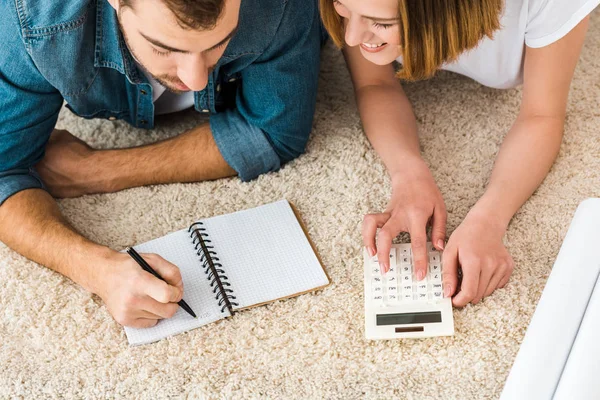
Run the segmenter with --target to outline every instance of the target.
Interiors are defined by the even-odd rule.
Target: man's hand
[[[418,280],[422,280],[427,275],[427,234],[426,230],[428,221],[432,219],[432,241],[436,248],[441,251],[444,247],[447,214],[443,198],[427,166],[420,159],[411,164],[411,169],[401,169],[401,173],[391,176],[392,184],[392,195],[385,213],[365,215],[362,232],[364,244],[368,251],[370,256],[377,254],[383,274],[389,270],[389,256],[393,238],[401,232],[406,232],[410,233],[415,272]],[[377,228],[381,228],[377,236],[377,246],[375,242]]]
[[[462,268],[463,276],[460,290],[452,300],[454,306],[462,307],[471,301],[474,305],[491,294],[495,289],[504,287],[508,281],[514,269],[514,263],[502,240],[507,228],[496,222],[491,216],[478,212],[473,209],[461,224],[452,234],[443,253],[443,278],[445,290],[444,297],[451,297],[457,290],[458,280],[457,275],[459,264]]]
[[[55,197],[61,198],[74,197],[99,191],[93,187],[94,182],[101,178],[98,174],[94,174],[92,170],[93,166],[90,162],[91,157],[95,151],[84,142],[65,130],[55,130],[52,134],[45,151],[45,156],[35,167],[41,178],[51,194]]]
[[[111,314],[118,323],[125,326],[139,328],[144,328],[156,325],[160,319],[172,317],[177,311],[179,306],[177,302],[181,300],[183,295],[183,283],[179,268],[155,254],[140,254],[165,281],[160,280],[144,270],[127,254],[118,253],[112,259],[107,261],[106,274],[94,291],[102,298]]]

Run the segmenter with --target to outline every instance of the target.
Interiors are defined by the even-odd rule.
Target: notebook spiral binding
[[[224,270],[210,239],[203,222],[196,222],[188,228],[188,232],[198,256],[199,256],[205,272],[212,288],[219,306],[222,306],[221,310],[222,314],[227,307],[231,315],[234,313],[233,306],[240,306],[235,302],[236,298]]]

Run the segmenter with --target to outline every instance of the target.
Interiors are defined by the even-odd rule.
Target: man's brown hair
[[[483,37],[492,37],[494,31],[500,28],[500,15],[503,9],[504,0],[398,0],[398,11],[400,38],[403,60],[402,69],[398,71],[398,77],[407,80],[416,80],[430,78],[443,64],[456,60],[461,53],[475,47]],[[320,9],[323,22],[334,42],[341,49],[344,44],[344,27],[342,19],[335,10],[333,0],[320,0]]]
[[[225,0],[161,0],[173,13],[177,21],[182,28],[198,30],[213,30],[224,8]],[[121,7],[128,7],[133,9],[133,3],[137,0],[120,0]],[[143,6],[141,2],[138,6]]]

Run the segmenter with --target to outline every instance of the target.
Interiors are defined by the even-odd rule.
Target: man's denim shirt
[[[139,128],[154,128],[154,112],[151,85],[137,68],[119,30],[115,11],[106,0],[67,0],[59,2],[48,0],[0,0],[0,205],[10,196],[24,189],[45,187],[33,167],[43,157],[46,144],[55,125],[64,99],[71,111],[84,118],[122,119]],[[322,34],[316,0],[242,0],[238,31],[210,76],[207,87],[202,91],[195,93],[195,110],[210,114],[210,126],[219,149],[226,162],[237,171],[242,180],[250,180],[262,173],[279,169],[281,164],[294,158],[303,152],[311,129],[315,105]]]

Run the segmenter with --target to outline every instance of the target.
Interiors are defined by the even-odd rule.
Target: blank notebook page
[[[133,247],[140,253],[157,253],[165,259],[179,267],[184,284],[184,293],[183,298],[196,314],[198,318],[196,320],[180,307],[172,318],[161,320],[154,327],[143,329],[125,328],[126,333],[129,343],[133,345],[145,344],[157,341],[163,338],[190,330],[229,316],[227,309],[223,315],[211,288],[199,258],[195,251],[187,228]]]
[[[203,220],[209,237],[214,245],[217,255],[234,292],[235,300],[239,305],[233,308],[240,309],[298,294],[328,285],[329,281],[290,205],[285,199],[280,201],[255,208]]]

